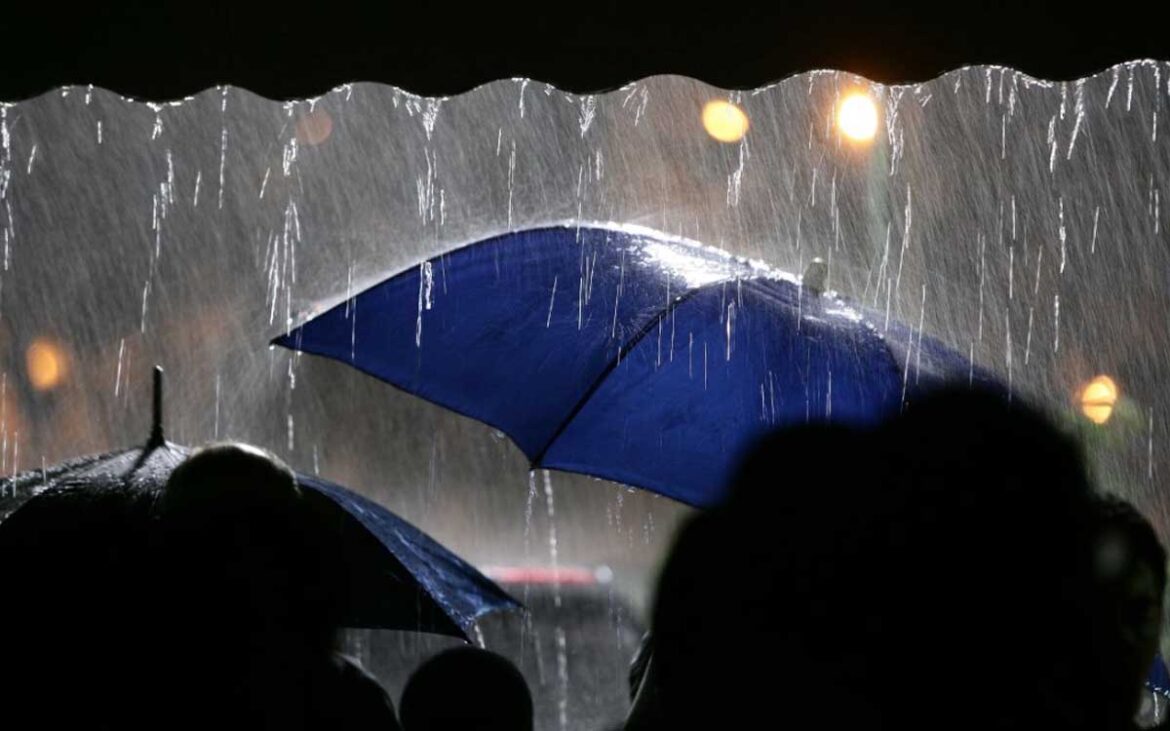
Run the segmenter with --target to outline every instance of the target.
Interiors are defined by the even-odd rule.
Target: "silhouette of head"
[[[1152,526],[1131,504],[1112,496],[1103,496],[1098,503],[1098,528],[1093,545],[1093,576],[1098,589],[1097,630],[1099,661],[1103,681],[1109,692],[1110,715],[1118,725],[1133,718],[1140,701],[1142,685],[1159,648],[1166,577],[1166,554]]]
[[[399,716],[404,731],[463,731],[469,729],[480,731],[530,731],[533,727],[533,703],[527,684],[520,672],[511,662],[499,655],[476,647],[466,646],[447,650],[427,660],[416,670],[407,683],[401,698]]]
[[[964,727],[1071,727],[1092,713],[1085,700],[1096,690],[1083,670],[1092,663],[1087,542],[1092,494],[1078,447],[1037,412],[996,394],[967,390],[934,392],[873,433],[823,426],[791,429],[772,435],[747,457],[725,504],[695,517],[681,532],[660,577],[653,620],[657,685],[672,726],[696,720],[705,725],[750,724],[752,718],[782,707],[786,720],[827,724],[910,726],[941,721]],[[980,700],[954,714],[955,697]]]
[[[940,717],[968,727],[1075,726],[1096,712],[1087,705],[1096,693],[1083,670],[1093,662],[1089,642],[1092,614],[1086,538],[1091,527],[1091,490],[1078,445],[1037,412],[1019,401],[1010,404],[1003,396],[964,389],[938,393],[914,405],[882,432],[893,505],[882,608],[888,628],[883,692],[893,724]],[[981,700],[955,719],[949,711],[958,692]]]
[[[874,486],[865,471],[873,469],[871,435],[839,427],[807,426],[779,432],[762,441],[745,459],[724,505],[697,515],[681,531],[660,576],[652,622],[654,675],[663,727],[749,727],[760,717],[774,717],[781,707],[785,721],[826,721],[831,717],[864,725],[873,712],[864,696],[869,670],[864,652],[864,617],[875,512]]]
[[[244,444],[218,444],[199,449],[175,469],[157,500],[153,528],[158,549],[163,609],[158,614],[160,641],[167,648],[156,661],[159,666],[155,705],[186,710],[176,721],[182,728],[200,728],[229,716],[240,727],[273,728],[303,728],[313,668],[328,658],[335,639],[309,512],[293,472],[272,455]]]
[[[326,631],[322,598],[315,592],[319,579],[309,513],[293,472],[277,458],[257,448],[239,444],[217,444],[197,450],[173,472],[156,504],[156,523],[175,586],[181,595],[180,610],[201,615],[204,622],[237,624],[259,638],[258,630],[275,629],[310,638],[315,630]]]

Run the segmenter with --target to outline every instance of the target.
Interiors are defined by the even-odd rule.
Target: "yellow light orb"
[[[876,134],[878,127],[878,112],[876,104],[870,96],[862,92],[855,92],[845,97],[838,109],[837,120],[839,130],[847,137],[855,141],[864,142],[871,141]]]
[[[29,381],[35,390],[42,391],[51,390],[60,384],[64,379],[66,371],[66,360],[63,352],[56,344],[44,339],[37,339],[30,344],[26,351],[26,364]]]
[[[1095,424],[1101,425],[1105,423],[1111,418],[1113,410],[1118,398],[1118,388],[1116,384],[1109,376],[1099,375],[1087,383],[1080,391],[1080,401],[1083,415]]]
[[[702,115],[703,126],[709,135],[716,140],[726,143],[732,143],[740,141],[746,134],[749,127],[749,121],[745,112],[736,105],[724,100],[714,100],[707,103],[704,107]]]

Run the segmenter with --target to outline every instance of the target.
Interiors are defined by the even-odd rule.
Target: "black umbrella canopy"
[[[6,50],[15,63],[0,81],[0,99],[14,101],[66,84],[93,84],[146,100],[176,99],[222,83],[241,86],[271,98],[306,98],[347,82],[377,81],[429,96],[456,94],[496,79],[525,76],[579,93],[603,91],[655,74],[684,74],[724,88],[756,88],[811,69],[835,69],[853,72],[883,83],[922,82],[962,66],[984,64],[1007,65],[1043,79],[1077,79],[1126,60],[1170,58],[1166,36],[1140,3],[1127,5],[1125,11],[1055,12],[1048,4],[989,2],[892,4],[846,0],[830,3],[577,3],[568,14],[552,4],[535,2],[440,5],[421,3],[334,3],[292,6],[283,2],[238,3],[213,0],[196,4],[90,5],[63,14],[52,4],[22,3],[5,11]]]
[[[322,535],[313,537],[328,553],[331,586],[345,626],[413,630],[466,638],[478,618],[493,611],[518,609],[521,605],[476,569],[411,524],[385,508],[341,486],[314,476],[297,473],[297,480],[319,520]],[[74,459],[51,467],[27,471],[0,480],[0,545],[9,551],[38,550],[37,545],[8,545],[4,534],[30,536],[33,543],[67,539],[76,521],[86,522],[86,506],[105,501],[123,501],[126,506],[104,512],[118,516],[114,531],[145,530],[151,507],[172,472],[191,453],[188,448],[165,441],[161,424],[161,369],[155,369],[154,421],[150,438],[144,446]],[[96,535],[94,527],[86,525],[86,536]]]

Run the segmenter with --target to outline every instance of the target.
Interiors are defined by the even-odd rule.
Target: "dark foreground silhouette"
[[[1152,527],[1131,505],[1093,490],[1076,443],[1027,406],[967,390],[936,395],[875,430],[813,425],[776,432],[746,455],[725,504],[694,516],[681,530],[659,577],[650,633],[629,672],[633,706],[626,729],[737,728],[1044,729],[1118,731],[1134,729],[1143,680],[1159,643],[1167,556]],[[369,675],[335,651],[339,620],[319,524],[288,468],[266,453],[236,444],[201,449],[178,468],[161,494],[118,483],[98,489],[55,488],[0,523],[0,556],[6,561],[0,610],[5,639],[0,656],[0,718],[6,728],[183,729],[399,729],[390,698]],[[533,698],[515,665],[483,649],[465,647],[441,653],[416,670],[401,698],[401,725],[407,731],[533,729]]]
[[[1077,445],[1033,410],[995,395],[966,391],[936,394],[875,431],[813,426],[782,431],[764,440],[746,459],[725,505],[697,516],[683,528],[659,578],[652,625],[652,647],[627,728],[747,727],[769,718],[807,728],[1112,729],[1131,727],[1142,679],[1156,645],[1164,569],[1140,568],[1139,555],[1152,567],[1165,565],[1155,536],[1139,516],[1127,523],[1133,550],[1109,550],[1105,524],[1117,524],[1093,492]],[[1103,549],[1120,563],[1107,578],[1100,570]]]
[[[468,646],[450,649],[432,657],[417,669],[404,688],[401,700],[401,719],[405,731],[531,731],[533,727],[533,704],[526,682],[517,668],[507,659],[486,650]]]

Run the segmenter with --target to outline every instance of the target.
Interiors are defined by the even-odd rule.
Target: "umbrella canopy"
[[[274,340],[275,344],[343,361],[409,392],[492,425],[510,436],[536,467],[580,472],[648,489],[699,507],[717,502],[741,455],[760,435],[773,427],[818,420],[868,426],[895,412],[920,392],[951,379],[991,381],[965,358],[899,323],[873,325],[865,314],[835,296],[802,286],[801,279],[693,242],[632,228],[564,226],[513,232],[471,244],[382,281]]]
[[[297,473],[297,479],[327,535],[319,537],[334,557],[331,580],[342,608],[342,622],[345,626],[415,630],[465,638],[476,620],[491,611],[521,608],[519,604],[487,577],[416,527],[380,505],[341,486],[315,476]],[[44,469],[28,471],[0,480],[0,538],[26,520],[52,522],[60,512],[55,506],[80,504],[62,493],[93,492],[92,500],[119,492],[151,501],[160,493],[172,471],[188,456],[190,449],[165,441],[159,428],[144,447],[79,458]],[[35,535],[37,531],[24,530],[22,535]]]
[[[1145,685],[1151,691],[1166,697],[1170,697],[1170,670],[1168,670],[1165,661],[1159,652],[1155,657],[1147,677]]]

